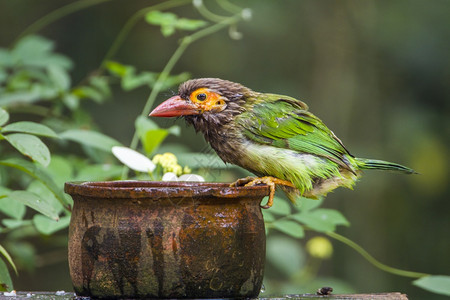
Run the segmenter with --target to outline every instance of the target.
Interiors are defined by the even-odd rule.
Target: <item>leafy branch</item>
[[[244,9],[238,13],[226,18],[215,24],[184,37],[175,51],[163,69],[154,85],[152,90],[140,115],[144,116],[148,115],[158,95],[162,89],[164,83],[168,78],[173,68],[179,60],[189,45],[200,39],[212,34],[220,30],[238,22],[240,19],[245,18],[248,14],[248,10]],[[136,149],[139,142],[139,136],[137,131],[135,131],[130,146],[131,149]],[[121,178],[126,180],[127,176],[128,168],[124,166]]]
[[[302,203],[300,209],[296,207],[292,209],[288,201],[279,198],[274,200],[274,206],[269,210],[263,210],[266,230],[276,230],[294,238],[304,238],[306,230],[316,231],[341,242],[353,249],[371,264],[377,268],[388,273],[404,277],[417,278],[412,284],[435,293],[450,295],[450,276],[436,275],[399,269],[387,265],[380,262],[371,255],[362,247],[353,241],[335,232],[336,226],[340,225],[349,226],[350,224],[346,218],[337,210],[320,208],[322,200],[301,199]],[[301,274],[305,274],[309,271],[305,269]],[[299,213],[294,211],[299,209]]]
[[[35,33],[43,28],[56,21],[68,15],[81,10],[110,0],[81,0],[69,4],[57,9],[53,11],[41,18],[36,21],[30,25],[20,34],[16,38],[13,43],[14,46],[17,42],[25,36]]]
[[[440,275],[433,275],[425,273],[416,272],[404,270],[392,267],[384,264],[378,261],[359,245],[351,240],[335,232],[325,232],[326,235],[343,243],[352,248],[362,256],[370,263],[379,269],[392,274],[400,276],[414,278],[418,278],[412,282],[414,285],[434,293],[450,296],[450,276]]]
[[[377,260],[372,256],[364,249],[356,243],[349,239],[341,235],[334,232],[325,232],[326,235],[343,243],[350,247],[356,251],[362,256],[370,263],[376,267],[384,271],[392,274],[401,276],[405,277],[420,278],[426,276],[430,276],[430,274],[415,272],[404,270],[399,269],[386,265],[382,263]]]
[[[99,71],[101,71],[105,68],[108,61],[112,58],[123,43],[125,39],[131,30],[138,21],[142,19],[150,12],[155,11],[159,11],[168,9],[180,6],[187,4],[191,2],[190,0],[171,0],[152,6],[144,8],[136,12],[125,24],[115,39],[109,50],[107,52],[100,65]]]
[[[27,245],[30,257],[35,255],[33,245],[17,240],[38,235],[50,235],[69,226],[72,201],[61,189],[63,182],[77,180],[106,180],[119,179],[123,167],[110,162],[112,146],[120,146],[119,142],[93,129],[95,125],[92,119],[79,104],[81,99],[90,99],[100,104],[111,95],[110,77],[100,75],[106,70],[121,77],[122,89],[129,90],[146,84],[153,90],[141,114],[146,115],[159,92],[188,78],[188,73],[170,76],[172,69],[190,44],[237,22],[247,15],[238,13],[223,19],[218,23],[203,29],[207,21],[181,18],[170,12],[160,11],[188,4],[191,0],[171,0],[140,9],[125,23],[95,71],[73,87],[69,71],[74,65],[69,58],[54,51],[54,43],[46,38],[32,34],[68,15],[109,0],[80,0],[52,11],[27,27],[15,40],[10,49],[0,49],[0,142],[7,143],[28,158],[23,158],[14,153],[6,153],[9,158],[0,160],[0,169],[4,183],[16,190],[0,186],[0,212],[9,218],[1,219],[0,234],[6,234],[0,249],[0,290],[11,290],[13,286],[6,263],[10,264],[15,272],[17,268],[11,257],[19,258],[16,262],[19,269],[24,267],[23,258],[19,245]],[[197,31],[183,38],[179,46],[161,73],[151,72],[136,73],[135,66],[125,66],[110,60],[117,52],[136,23],[143,19],[154,25],[160,25],[165,37],[179,30]],[[140,136],[145,152],[149,155],[157,148],[168,134],[179,135],[179,126],[174,126],[166,131],[146,118],[139,116],[136,121],[136,141]],[[67,148],[69,142],[79,143],[86,158],[60,149],[60,153],[52,156],[47,146],[40,140],[40,136],[54,138],[52,146]],[[19,118],[30,114],[38,123],[20,121],[7,124],[11,112],[18,113]],[[36,211],[33,215],[26,214],[26,206]],[[27,268],[34,267],[27,263]]]

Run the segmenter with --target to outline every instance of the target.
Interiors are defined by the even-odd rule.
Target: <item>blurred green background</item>
[[[345,0],[260,1],[240,1],[239,6],[252,8],[252,20],[239,23],[238,30],[244,35],[241,40],[232,40],[226,30],[201,40],[190,46],[174,70],[175,75],[188,70],[192,77],[218,77],[241,83],[257,91],[290,95],[308,102],[310,110],[324,121],[356,156],[390,160],[415,168],[421,175],[407,176],[381,172],[367,172],[353,191],[340,189],[329,195],[322,206],[340,210],[351,223],[351,227],[341,228],[337,231],[357,242],[383,263],[400,268],[434,274],[448,274],[450,270],[449,164],[450,106],[450,2],[446,0],[397,0],[391,1]],[[123,1],[113,0],[70,15],[41,30],[39,34],[56,42],[56,50],[72,59],[75,64],[71,75],[75,83],[97,68],[121,27],[135,11],[156,1]],[[375,268],[345,245],[333,241],[333,257],[321,263],[319,273],[326,286],[338,278],[349,290],[357,292],[377,292],[400,291],[408,294],[412,299],[441,299],[413,286],[410,279],[387,274]],[[164,39],[157,27],[139,22],[129,35],[114,59],[122,63],[136,66],[140,70],[160,71],[174,51],[183,32]],[[134,120],[142,110],[149,92],[147,87],[124,93],[118,86],[109,101],[102,105],[91,102],[84,105],[104,133],[128,145],[134,132]],[[8,47],[29,24],[55,9],[71,2],[59,0],[0,0],[0,47]],[[47,253],[39,257],[38,268],[29,272],[22,270],[14,282],[17,290],[71,290],[65,253]],[[278,278],[265,286],[268,293],[316,292],[297,288],[295,282],[283,285],[295,270],[281,270],[275,261],[268,259],[266,278]],[[186,144],[192,151],[201,151],[206,146],[203,137],[184,125],[182,121],[156,120],[164,128],[177,124],[182,125],[181,137],[169,137],[167,142]],[[281,235],[274,235],[268,244],[279,243],[301,252],[307,239],[293,240]],[[187,18],[201,18],[195,10],[190,5],[170,11]],[[157,104],[171,96],[171,91],[158,95]],[[212,1],[204,1],[214,11],[221,12]],[[302,266],[302,253],[291,264]],[[40,247],[45,247],[47,237],[39,239]]]

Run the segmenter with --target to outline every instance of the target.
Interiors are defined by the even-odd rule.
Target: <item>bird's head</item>
[[[217,125],[229,122],[235,115],[240,113],[245,110],[243,106],[248,98],[253,92],[240,84],[216,78],[202,78],[186,81],[180,85],[178,95],[172,97],[162,103],[151,112],[149,116],[162,117],[184,117],[190,123],[196,125],[205,123],[210,125],[214,124]]]

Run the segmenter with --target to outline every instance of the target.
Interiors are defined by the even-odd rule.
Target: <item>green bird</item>
[[[317,117],[308,111],[308,107],[304,102],[288,96],[256,92],[240,84],[216,78],[201,78],[187,81],[179,85],[179,94],[167,100],[155,108],[149,115],[157,117],[184,117],[188,124],[192,125],[197,132],[202,132],[206,140],[225,163],[231,163],[242,167],[255,174],[258,178],[249,177],[236,181],[235,185],[254,185],[264,183],[270,186],[269,201],[262,207],[267,208],[272,205],[276,186],[280,186],[286,193],[289,199],[294,202],[298,196],[315,199],[325,195],[340,186],[352,188],[364,169],[372,169],[398,171],[409,174],[416,173],[411,169],[398,164],[374,159],[357,158],[349,152],[338,137]]]

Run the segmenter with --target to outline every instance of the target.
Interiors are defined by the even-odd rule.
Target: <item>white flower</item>
[[[161,180],[164,181],[178,181],[178,178],[176,174],[172,172],[168,172],[164,174]]]
[[[127,147],[117,146],[112,147],[112,152],[116,158],[128,167],[133,170],[141,172],[152,172],[156,167],[154,163],[148,158],[142,154],[134,150]]]
[[[199,182],[203,182],[205,181],[203,177],[199,175],[195,174],[184,174],[179,177],[174,173],[172,172],[168,172],[164,174],[162,178],[162,181],[184,181]]]
[[[252,10],[248,8],[246,8],[242,10],[241,15],[244,20],[249,21],[252,17]]]
[[[6,296],[15,297],[16,296],[16,292],[17,291],[13,290],[10,292],[4,292],[4,296]]]
[[[201,0],[193,0],[193,4],[195,7],[199,7],[203,5],[203,1]]]

